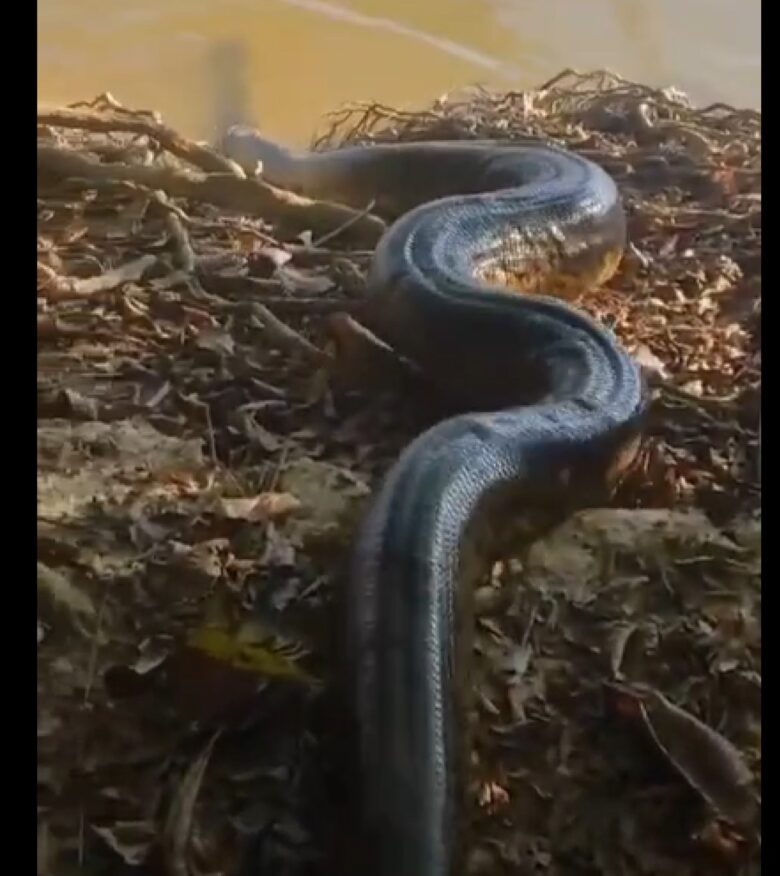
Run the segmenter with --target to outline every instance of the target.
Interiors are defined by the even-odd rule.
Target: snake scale
[[[521,509],[586,505],[634,455],[641,431],[646,399],[639,368],[605,328],[560,299],[611,277],[625,248],[626,224],[617,185],[600,167],[573,153],[545,146],[473,142],[433,142],[346,148],[319,153],[293,153],[237,125],[222,140],[225,152],[246,167],[262,159],[264,176],[272,183],[308,195],[362,207],[371,202],[396,218],[377,246],[369,274],[365,324],[383,340],[417,365],[431,382],[468,411],[431,427],[404,449],[377,494],[357,536],[347,602],[350,685],[357,727],[363,860],[357,871],[378,876],[451,876],[462,864],[464,765],[473,616],[472,581],[496,549],[498,535]]]

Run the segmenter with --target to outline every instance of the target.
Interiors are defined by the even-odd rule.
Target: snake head
[[[263,179],[271,184],[291,191],[300,192],[302,185],[299,162],[295,153],[291,150],[262,136],[257,129],[240,123],[227,128],[220,140],[219,148],[229,158],[236,162],[250,176],[262,175]]]

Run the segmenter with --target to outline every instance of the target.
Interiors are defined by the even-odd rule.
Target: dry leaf
[[[230,519],[241,519],[250,522],[264,522],[270,520],[277,520],[290,514],[301,508],[301,503],[292,493],[282,492],[265,492],[253,497],[225,498],[220,498],[219,502],[222,515]]]
[[[258,249],[253,249],[247,260],[249,275],[253,276],[265,278],[271,277],[276,270],[286,265],[292,260],[292,254],[282,248],[265,245]]]
[[[92,398],[68,388],[62,390],[62,399],[67,410],[79,419],[90,420],[97,420],[99,416],[99,405],[96,399]]]
[[[265,547],[261,559],[261,564],[267,567],[281,567],[294,568],[296,559],[296,549],[290,538],[278,530],[273,523],[268,523],[265,531],[266,539]]]
[[[301,508],[284,526],[284,539],[277,533],[268,533],[268,551],[278,558],[287,555],[292,559],[292,543],[310,548],[317,547],[326,548],[339,544],[352,537],[355,520],[369,491],[367,484],[357,475],[348,469],[304,457],[292,461],[283,468],[279,480],[279,488],[294,495],[301,501]]]
[[[334,287],[334,282],[329,276],[308,271],[304,271],[288,265],[278,268],[274,276],[280,280],[284,288],[290,292],[305,292],[311,294],[321,294],[328,291]]]
[[[205,329],[198,334],[195,341],[197,346],[202,349],[207,350],[222,356],[230,356],[234,354],[235,350],[235,343],[231,335],[223,330],[215,329]]]
[[[646,345],[640,344],[635,350],[633,354],[634,359],[649,376],[665,379],[668,377],[663,361],[656,356]]]
[[[689,784],[720,814],[736,825],[745,825],[753,819],[757,806],[753,777],[739,752],[727,739],[689,713],[673,704],[659,692],[651,688],[637,686],[621,691],[628,698],[633,698],[638,706],[644,725],[659,749]]]
[[[486,782],[481,785],[478,794],[478,805],[492,813],[502,809],[506,807],[511,799],[506,789],[495,782]]]
[[[202,752],[192,763],[185,774],[173,798],[165,822],[162,839],[165,863],[169,876],[192,876],[188,861],[188,849],[192,828],[195,806],[214,745],[220,734],[218,730],[212,737]]]
[[[637,630],[636,624],[629,622],[624,622],[615,624],[609,637],[609,647],[610,669],[613,678],[621,678],[623,674],[621,670],[625,653],[629,641]]]

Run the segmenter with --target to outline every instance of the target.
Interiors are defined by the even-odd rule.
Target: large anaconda
[[[579,156],[553,148],[489,143],[413,143],[295,154],[237,126],[223,140],[225,151],[247,167],[262,159],[267,180],[305,194],[362,207],[371,202],[399,217],[379,242],[368,279],[367,326],[421,369],[435,384],[472,411],[431,427],[406,448],[380,488],[357,539],[348,600],[350,671],[358,731],[365,859],[356,871],[377,876],[450,876],[459,865],[464,726],[463,710],[469,686],[468,671],[471,579],[491,542],[484,539],[509,519],[513,508],[585,504],[634,451],[646,402],[638,368],[607,330],[562,301],[527,292],[569,292],[604,281],[615,271],[625,244],[625,220],[617,187],[602,169]]]

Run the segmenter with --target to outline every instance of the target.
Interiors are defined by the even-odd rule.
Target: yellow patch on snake
[[[521,265],[510,268],[498,258],[494,260],[483,262],[475,273],[475,278],[485,284],[503,287],[510,291],[526,293],[542,293],[566,299],[574,298],[582,292],[600,285],[612,277],[616,271],[622,257],[622,252],[614,249],[593,258],[593,262],[584,266],[581,270],[572,272],[560,269],[562,260],[551,259],[549,255],[535,258],[530,256],[526,257]],[[587,249],[583,245],[582,254]]]
[[[476,260],[474,277],[480,282],[518,292],[548,294],[567,299],[573,298],[585,290],[603,283],[613,275],[622,257],[622,250],[617,248],[602,251],[589,240],[575,236],[567,238],[560,226],[553,225],[540,229],[514,229],[499,240]]]

